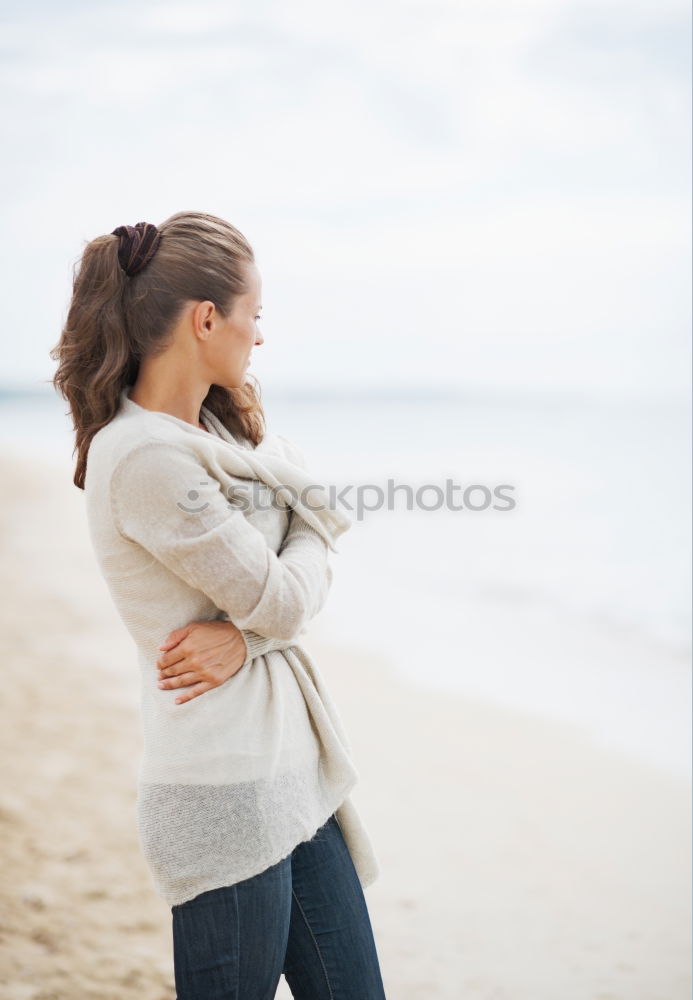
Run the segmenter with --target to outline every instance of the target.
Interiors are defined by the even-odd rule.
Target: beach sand
[[[690,782],[590,742],[579,728],[456,695],[424,690],[399,678],[395,664],[358,645],[334,647],[316,620],[306,643],[333,694],[350,737],[360,778],[352,797],[370,832],[382,868],[380,877],[366,892],[389,1000],[683,1000],[690,996]],[[70,464],[31,466],[9,455],[0,461],[1,625],[3,672],[0,908],[0,996],[5,1000],[173,1000],[170,909],[156,896],[139,850],[135,822],[136,773],[141,742],[137,704],[139,680],[132,642],[120,623],[91,553],[80,492],[72,485]],[[282,979],[277,997],[291,997]]]

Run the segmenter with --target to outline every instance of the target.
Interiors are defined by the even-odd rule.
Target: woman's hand
[[[164,651],[157,661],[159,676],[158,687],[162,689],[177,688],[186,688],[185,692],[175,699],[176,704],[185,702],[213,688],[221,685],[242,667],[247,655],[246,644],[239,629],[230,621],[202,621],[193,623],[171,632],[159,648]]]

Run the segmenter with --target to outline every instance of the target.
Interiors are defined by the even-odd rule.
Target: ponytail
[[[75,449],[78,454],[74,483],[83,490],[88,446],[95,433],[115,416],[119,403],[120,392],[136,375],[137,365],[127,331],[124,310],[124,298],[128,277],[119,264],[118,256],[119,238],[112,234],[99,237],[89,243],[74,271],[72,299],[59,344],[51,350],[50,357],[60,362],[53,378],[53,383],[69,404],[76,436]]]

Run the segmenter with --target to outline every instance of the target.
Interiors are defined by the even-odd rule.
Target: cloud
[[[43,370],[69,293],[69,268],[85,240],[128,219],[160,220],[182,208],[201,208],[228,217],[250,237],[263,261],[266,287],[274,290],[285,343],[314,344],[326,334],[341,348],[339,369],[319,350],[299,372],[321,379],[362,377],[361,357],[368,356],[368,378],[412,377],[421,372],[421,331],[430,329],[439,365],[450,379],[537,381],[543,351],[556,382],[679,386],[689,312],[686,296],[689,139],[687,9],[679,2],[577,4],[552,0],[352,3],[349,9],[299,2],[26,5],[6,12],[0,73],[7,154],[0,168],[5,191],[12,191],[0,264],[17,295],[10,304],[3,338],[13,338],[8,372]],[[24,325],[24,303],[38,285],[46,291],[34,307],[35,334],[17,349],[12,332]],[[286,349],[277,345],[278,370],[291,371]]]

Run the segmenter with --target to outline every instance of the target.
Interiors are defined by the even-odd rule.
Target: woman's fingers
[[[189,633],[191,626],[188,625],[181,628],[171,631],[159,647],[159,649],[168,650],[184,639]]]
[[[189,672],[190,668],[188,665],[187,669],[182,662],[166,667],[157,667],[159,679],[176,676],[183,672]]]
[[[186,653],[182,652],[177,646],[171,650],[159,656],[156,662],[157,668],[162,669],[166,669],[171,667],[180,662],[186,658]]]
[[[187,702],[205,692],[216,686],[208,682],[200,682],[190,687],[184,694],[178,696],[175,700],[176,704]]]
[[[175,688],[190,685],[196,681],[199,681],[199,676],[193,672],[186,672],[175,676],[160,678],[157,685],[161,689]]]
[[[167,679],[158,682],[159,689],[169,689],[181,687],[186,687],[186,691],[180,695],[175,700],[176,704],[185,702],[217,686],[207,681],[200,681],[193,683],[198,675],[187,673],[178,676],[174,678]]]
[[[185,671],[200,671],[204,665],[201,659],[193,653],[191,654],[178,654],[172,659],[163,662],[161,657],[157,661],[157,667],[160,676],[168,677],[173,676]]]

